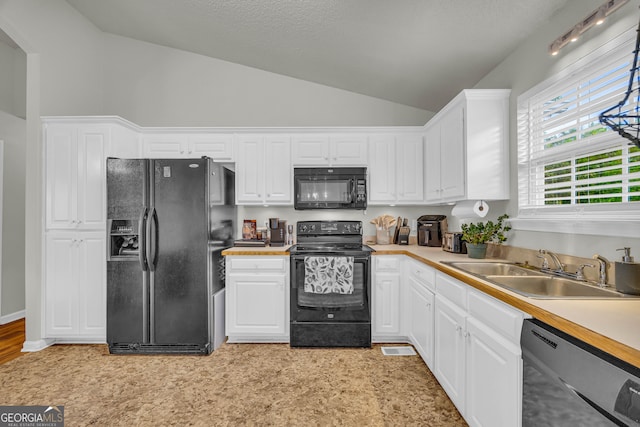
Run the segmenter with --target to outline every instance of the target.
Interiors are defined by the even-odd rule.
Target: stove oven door
[[[319,253],[297,254],[291,256],[291,321],[296,322],[370,322],[370,254],[345,252],[338,253]]]

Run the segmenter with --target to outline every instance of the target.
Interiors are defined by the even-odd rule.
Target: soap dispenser
[[[615,286],[618,291],[627,294],[640,295],[640,263],[633,263],[633,258],[630,254],[630,248],[627,247],[616,250],[625,251],[621,262],[615,262]]]

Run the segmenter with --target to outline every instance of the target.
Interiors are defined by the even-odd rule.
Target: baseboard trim
[[[26,312],[25,310],[21,310],[14,313],[3,316],[0,316],[0,325],[6,324],[26,317]]]
[[[40,351],[54,344],[56,340],[50,339],[42,339],[35,341],[25,341],[23,345],[22,352],[35,352]]]

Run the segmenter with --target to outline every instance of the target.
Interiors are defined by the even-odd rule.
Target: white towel
[[[305,272],[304,291],[309,293],[326,294],[332,293],[343,294],[352,294],[354,291],[353,279],[354,263],[354,257],[321,257],[309,256],[304,259],[305,265]]]

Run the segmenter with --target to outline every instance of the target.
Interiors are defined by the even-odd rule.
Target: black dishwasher
[[[521,339],[523,358],[523,426],[640,426],[640,369],[637,368],[535,319],[529,319],[524,321]]]

